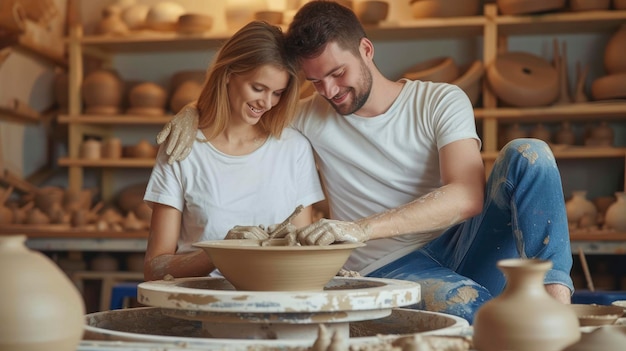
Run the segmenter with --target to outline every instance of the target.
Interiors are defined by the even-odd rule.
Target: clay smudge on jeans
[[[534,151],[530,151],[529,149],[531,148],[530,144],[521,144],[517,149],[517,151],[521,153],[523,157],[529,160],[530,164],[534,164],[537,159],[538,159],[539,155]]]

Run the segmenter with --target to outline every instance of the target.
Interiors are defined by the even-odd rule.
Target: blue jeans
[[[546,273],[545,284],[555,283],[565,285],[573,292],[573,283],[570,276],[572,258],[564,199],[560,175],[553,155],[547,144],[538,139],[516,139],[507,144],[500,152],[486,185],[484,206],[481,214],[448,229],[439,237],[425,246],[369,274],[373,277],[401,279],[420,282],[422,290],[422,301],[414,308],[447,313],[462,317],[472,323],[475,312],[485,302],[502,292],[506,282],[505,277],[496,266],[497,261],[508,258],[535,258],[553,261],[553,268]]]

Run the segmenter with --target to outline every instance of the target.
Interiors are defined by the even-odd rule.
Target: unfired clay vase
[[[451,17],[476,16],[480,11],[480,7],[481,1],[477,0],[413,0],[410,2],[413,18]]]
[[[531,107],[546,106],[554,102],[559,95],[559,75],[555,68],[546,60],[536,55],[522,52],[506,52],[498,55],[494,61],[487,68],[487,79],[492,90],[499,99],[509,105],[520,107]]]
[[[131,114],[153,116],[162,116],[165,112],[165,107],[167,100],[167,94],[164,88],[153,82],[142,82],[132,87],[129,93],[129,100],[130,106],[126,113]]]
[[[514,15],[536,13],[560,9],[565,6],[566,0],[497,0],[497,5],[501,14],[508,15]]]
[[[611,74],[622,73],[626,73],[626,25],[623,25],[611,36],[605,48],[604,57],[604,66],[607,73]]]
[[[24,244],[26,239],[26,235],[0,235],[0,276],[2,277],[0,307],[0,320],[3,321],[0,330],[0,350],[23,351],[44,350],[75,351],[83,335],[85,309],[82,297],[71,281],[67,277],[51,260],[41,253],[29,250]]]
[[[572,191],[572,197],[566,201],[566,213],[570,229],[580,229],[592,227],[596,224],[597,218],[597,210],[593,202],[587,199],[587,192],[583,190]]]
[[[96,114],[114,114],[119,113],[123,95],[123,84],[120,78],[115,72],[107,70],[97,70],[88,74],[83,81],[81,89],[86,108],[84,112]]]
[[[437,57],[415,64],[406,70],[403,76],[405,78],[413,80],[441,82],[450,83],[459,77],[459,68],[451,57]]]
[[[607,210],[604,219],[606,229],[612,229],[621,232],[626,233],[626,192],[616,192],[615,195],[617,199]]]
[[[544,278],[546,273],[552,266],[552,262],[543,260],[529,259],[506,259],[498,262],[498,268],[503,272],[507,279],[507,284],[502,294],[487,302],[477,311],[473,325],[474,331],[473,338],[474,346],[477,350],[486,351],[558,351],[578,341],[580,337],[579,323],[576,314],[568,307],[555,299],[546,292],[544,285]]]

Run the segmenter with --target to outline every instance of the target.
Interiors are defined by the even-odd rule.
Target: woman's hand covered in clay
[[[354,222],[322,219],[295,232],[297,242],[303,245],[329,245],[338,242],[364,242],[369,239],[369,235],[362,226]]]
[[[167,140],[166,149],[166,154],[169,155],[168,162],[170,164],[185,159],[191,151],[197,132],[199,117],[195,102],[193,102],[183,107],[163,128],[158,134],[156,140],[159,145]]]
[[[269,238],[269,234],[264,228],[263,226],[240,226],[238,225],[229,230],[225,237],[226,240],[235,239],[249,239],[264,240]]]

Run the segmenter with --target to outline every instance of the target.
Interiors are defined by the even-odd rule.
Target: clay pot
[[[605,48],[604,57],[604,66],[607,73],[609,74],[626,73],[626,25],[623,25],[611,36]]]
[[[466,69],[462,70],[463,72],[460,77],[459,77],[450,83],[460,87],[468,96],[473,106],[476,106],[482,92],[482,78],[484,71],[484,67],[482,61],[477,60],[472,63]]]
[[[375,25],[382,21],[386,20],[389,10],[389,3],[386,1],[364,0],[355,0],[352,4],[352,9],[358,18],[361,23],[365,25]]]
[[[185,70],[183,71],[179,71],[173,74],[170,79],[170,88],[172,91],[176,91],[182,83],[186,82],[191,80],[198,83],[200,86],[204,83],[206,75],[206,70]]]
[[[141,203],[143,202],[143,197],[146,189],[147,183],[139,183],[141,184],[132,185],[125,188],[120,191],[117,197],[116,202],[118,206],[122,211],[124,213],[132,211]]]
[[[4,321],[3,326],[0,330],[0,350],[22,351],[41,350],[75,351],[83,335],[85,309],[82,297],[73,284],[67,277],[51,260],[41,253],[29,250],[24,244],[26,239],[25,235],[0,236],[0,275],[2,279],[2,299],[0,299],[0,320]]]
[[[598,212],[598,224],[603,226],[604,224],[604,220],[606,212],[608,209],[616,200],[614,196],[601,196],[593,199],[592,203],[593,202]]]
[[[474,16],[479,14],[481,1],[477,0],[413,0],[410,2],[413,18],[451,17]]]
[[[128,27],[121,17],[122,12],[122,8],[116,5],[109,5],[104,9],[102,14],[102,18],[96,26],[95,30],[95,34],[100,35],[127,35],[129,31]]]
[[[115,271],[119,270],[119,264],[116,258],[111,255],[107,253],[98,253],[90,262],[90,266],[91,270],[96,271]]]
[[[161,1],[151,6],[146,16],[145,24],[147,28],[159,31],[176,31],[179,17],[187,11],[179,3],[171,1]]]
[[[80,150],[80,154],[81,158],[89,160],[97,160],[101,158],[102,152],[102,144],[99,140],[93,139],[89,139],[84,141],[81,145]]]
[[[502,139],[503,139],[501,143],[501,147],[505,145],[509,142],[516,139],[529,137],[528,136],[528,134],[525,129],[523,129],[519,123],[514,123],[507,128]]]
[[[138,30],[144,28],[146,21],[147,15],[150,9],[149,5],[142,4],[133,4],[123,9],[121,16],[121,18],[127,26],[129,30]]]
[[[157,151],[151,143],[144,139],[143,139],[135,145],[131,146],[128,151],[127,157],[138,158],[155,158]]]
[[[560,9],[565,6],[566,0],[497,0],[497,5],[501,14],[508,15],[514,15],[536,13]]]
[[[50,224],[50,220],[46,213],[45,213],[38,208],[36,207],[35,207],[28,211],[25,221],[26,224],[33,225],[45,225]]]
[[[530,136],[531,138],[535,138],[541,140],[542,140],[547,143],[551,143],[551,132],[548,128],[547,129],[543,123],[537,123],[535,127],[531,129]]]
[[[55,203],[62,204],[65,192],[65,190],[59,187],[51,186],[46,186],[36,190],[33,198],[35,207],[46,213],[53,207]]]
[[[575,11],[583,11],[604,10],[608,10],[610,6],[610,0],[569,0],[569,6],[570,10]]]
[[[178,24],[177,28],[178,32],[187,34],[202,33],[210,31],[213,25],[213,18],[209,15],[201,14],[197,14],[185,14],[180,16],[178,20]]]
[[[167,93],[164,88],[157,84],[152,82],[144,82],[134,86],[129,93],[129,99],[130,107],[127,111],[128,114],[132,114],[154,116],[160,116],[164,115],[164,110],[167,100]]]
[[[591,89],[591,95],[594,100],[600,100],[621,99],[626,98],[626,72],[620,73],[602,76],[593,81]]]
[[[596,225],[597,217],[597,210],[593,202],[592,202],[586,198],[587,192],[583,190],[572,191],[572,196],[566,203],[566,213],[570,229],[579,229],[588,228]]]
[[[495,60],[487,68],[487,77],[489,84],[495,95],[506,104],[519,107],[529,107],[546,106],[554,102],[559,97],[559,75],[555,68],[546,60],[533,54],[518,52],[506,52],[498,55]]]
[[[596,146],[612,146],[614,143],[614,132],[612,128],[608,125],[606,121],[602,121],[599,125],[591,129],[590,137],[585,141],[585,145]]]
[[[569,121],[565,121],[561,123],[561,127],[557,131],[555,135],[555,143],[565,145],[574,145],[576,139],[575,134],[571,125]]]
[[[408,79],[425,81],[442,82],[448,83],[454,81],[459,75],[459,69],[451,57],[439,57],[431,59],[419,63],[406,70],[403,77]]]
[[[109,159],[118,159],[122,157],[122,141],[118,138],[109,138],[105,140],[102,149],[102,157]]]
[[[604,223],[605,221],[605,228],[610,229],[617,230],[615,231],[626,233],[626,192],[616,192],[615,195],[617,199],[607,210],[605,216]]]
[[[507,284],[502,294],[487,302],[477,311],[473,325],[474,331],[473,338],[474,346],[477,350],[486,351],[558,351],[578,341],[580,337],[579,323],[576,315],[572,309],[556,300],[546,292],[544,285],[545,274],[552,266],[552,262],[534,259],[506,259],[498,262],[498,268],[503,272],[507,279]]]
[[[138,253],[127,254],[125,261],[126,265],[126,269],[129,271],[139,272],[143,272],[144,260],[144,254]]]
[[[175,91],[170,100],[170,107],[171,111],[175,114],[179,112],[183,107],[189,103],[198,99],[201,93],[202,89],[202,84],[196,81],[192,80],[188,80],[179,85],[178,89]]]
[[[111,71],[105,70],[97,70],[88,74],[84,80],[81,87],[83,97],[86,107],[85,112],[96,114],[115,114],[119,113],[123,95],[123,83],[117,74]]]
[[[226,21],[229,30],[238,30],[246,24],[254,19],[254,14],[260,11],[264,11],[268,9],[268,5],[266,0],[227,0],[225,9]]]

